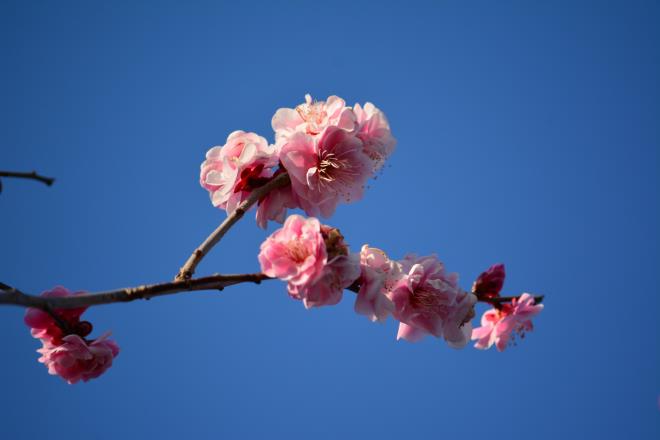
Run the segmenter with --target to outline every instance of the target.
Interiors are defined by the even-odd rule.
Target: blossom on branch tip
[[[32,336],[41,340],[43,346],[38,351],[42,355],[38,360],[47,366],[50,374],[60,376],[70,384],[98,377],[112,365],[112,360],[119,352],[119,346],[113,341],[108,339],[109,333],[92,341],[85,338],[92,332],[92,326],[89,322],[79,320],[87,307],[67,309],[60,308],[54,309],[50,313],[36,308],[28,308],[25,315],[24,321],[31,329]],[[63,297],[83,294],[86,292],[79,292],[73,293],[60,285],[51,290],[44,292],[41,296],[46,298]]]
[[[394,305],[393,317],[401,322],[397,338],[414,342],[421,339],[428,334],[444,339],[452,348],[461,348],[467,344],[472,330],[470,321],[474,314],[473,306],[476,302],[476,296],[459,288],[457,273],[446,273],[444,266],[435,256],[418,257],[414,255],[408,255],[400,262],[404,274],[392,291],[392,298]]]
[[[355,104],[354,109],[358,126],[357,137],[363,141],[363,150],[368,157],[372,160],[374,172],[378,171],[383,165],[385,161],[394,150],[396,143],[396,139],[392,136],[388,120],[382,111],[368,101],[363,107],[359,104]]]
[[[476,340],[475,347],[479,349],[488,349],[494,344],[499,352],[503,351],[509,344],[513,342],[516,334],[524,338],[525,332],[533,330],[531,318],[540,313],[544,308],[543,304],[535,304],[534,297],[528,293],[524,293],[518,298],[513,298],[510,303],[501,304],[500,309],[494,308],[490,309],[484,313],[481,319],[481,326],[474,329],[472,333],[471,339]]]

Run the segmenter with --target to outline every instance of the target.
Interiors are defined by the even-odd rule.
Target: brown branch
[[[36,171],[28,172],[20,172],[4,171],[0,171],[0,177],[6,177],[17,178],[30,179],[34,180],[39,181],[51,187],[55,179],[53,178],[42,176],[36,173]]]
[[[226,218],[204,241],[191,255],[181,268],[175,279],[179,281],[190,280],[194,273],[197,266],[208,252],[217,244],[235,223],[239,221],[250,208],[257,202],[267,195],[270,191],[285,186],[291,182],[287,173],[283,173],[278,175],[266,184],[254,190],[246,200],[239,204],[235,211]]]
[[[53,315],[52,310],[60,308],[75,308],[122,302],[128,302],[139,299],[149,299],[154,297],[190,291],[213,290],[221,290],[229,286],[246,282],[259,283],[270,278],[260,273],[253,274],[215,275],[201,278],[119,289],[109,291],[64,297],[45,297],[29,295],[4,284],[0,283],[0,305],[13,305],[21,307],[32,307],[41,309]]]

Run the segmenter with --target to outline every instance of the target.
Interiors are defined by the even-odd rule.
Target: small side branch
[[[249,282],[258,284],[262,281],[270,278],[260,273],[251,274],[216,275],[193,279],[119,289],[109,291],[64,297],[45,297],[29,295],[4,284],[0,283],[0,305],[13,305],[21,307],[31,307],[38,308],[52,314],[52,309],[85,307],[122,302],[127,302],[183,292],[209,290],[222,290],[226,287],[237,284]]]
[[[20,172],[4,171],[0,171],[0,177],[20,178],[27,179],[35,180],[43,183],[49,186],[51,186],[55,180],[54,178],[47,177],[37,174],[36,171],[28,172]]]
[[[235,223],[239,221],[252,206],[264,197],[271,191],[278,188],[283,187],[290,183],[290,178],[286,172],[277,176],[264,185],[254,190],[246,200],[239,204],[235,211],[228,216],[204,241],[201,245],[197,247],[182,267],[175,278],[176,281],[191,280],[197,266],[208,252],[217,244]]]

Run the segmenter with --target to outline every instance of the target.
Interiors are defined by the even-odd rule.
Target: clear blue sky
[[[260,2],[124,2],[2,2],[0,9],[1,72],[0,169],[36,170],[59,179],[51,189],[31,181],[5,180],[0,200],[0,280],[36,294],[57,284],[92,291],[172,279],[190,251],[224,218],[198,184],[198,169],[206,151],[236,129],[255,131],[272,140],[270,118],[278,107],[296,105],[307,92],[320,99],[335,93],[351,103],[372,100],[388,114],[399,144],[385,171],[359,204],[341,206],[329,223],[340,227],[354,249],[366,242],[400,258],[407,252],[437,253],[467,289],[479,271],[498,261],[508,265],[507,294],[546,293],[546,308],[528,339],[504,353],[451,349],[435,339],[416,344],[395,341],[396,323],[374,324],[353,312],[350,292],[339,306],[309,311],[288,298],[280,282],[94,308],[87,313],[98,333],[110,328],[123,350],[112,369],[100,379],[73,387],[46,373],[34,350],[39,346],[22,323],[22,309],[0,308],[0,439],[238,438],[247,439],[429,438],[554,439],[559,438],[660,439],[659,206],[660,172],[660,5],[654,1],[458,2]],[[239,225],[199,268],[199,273],[257,271],[256,251],[265,235],[251,219]]]

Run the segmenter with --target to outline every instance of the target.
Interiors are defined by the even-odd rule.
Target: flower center
[[[308,255],[308,252],[306,248],[303,243],[297,240],[290,240],[286,246],[287,250],[287,254],[291,260],[292,260],[296,263],[300,263],[304,262]]]
[[[303,121],[307,122],[307,132],[310,134],[317,134],[321,132],[323,123],[327,117],[327,112],[325,111],[323,102],[312,102],[311,98],[308,94],[306,97],[306,103],[299,105],[295,109]]]

